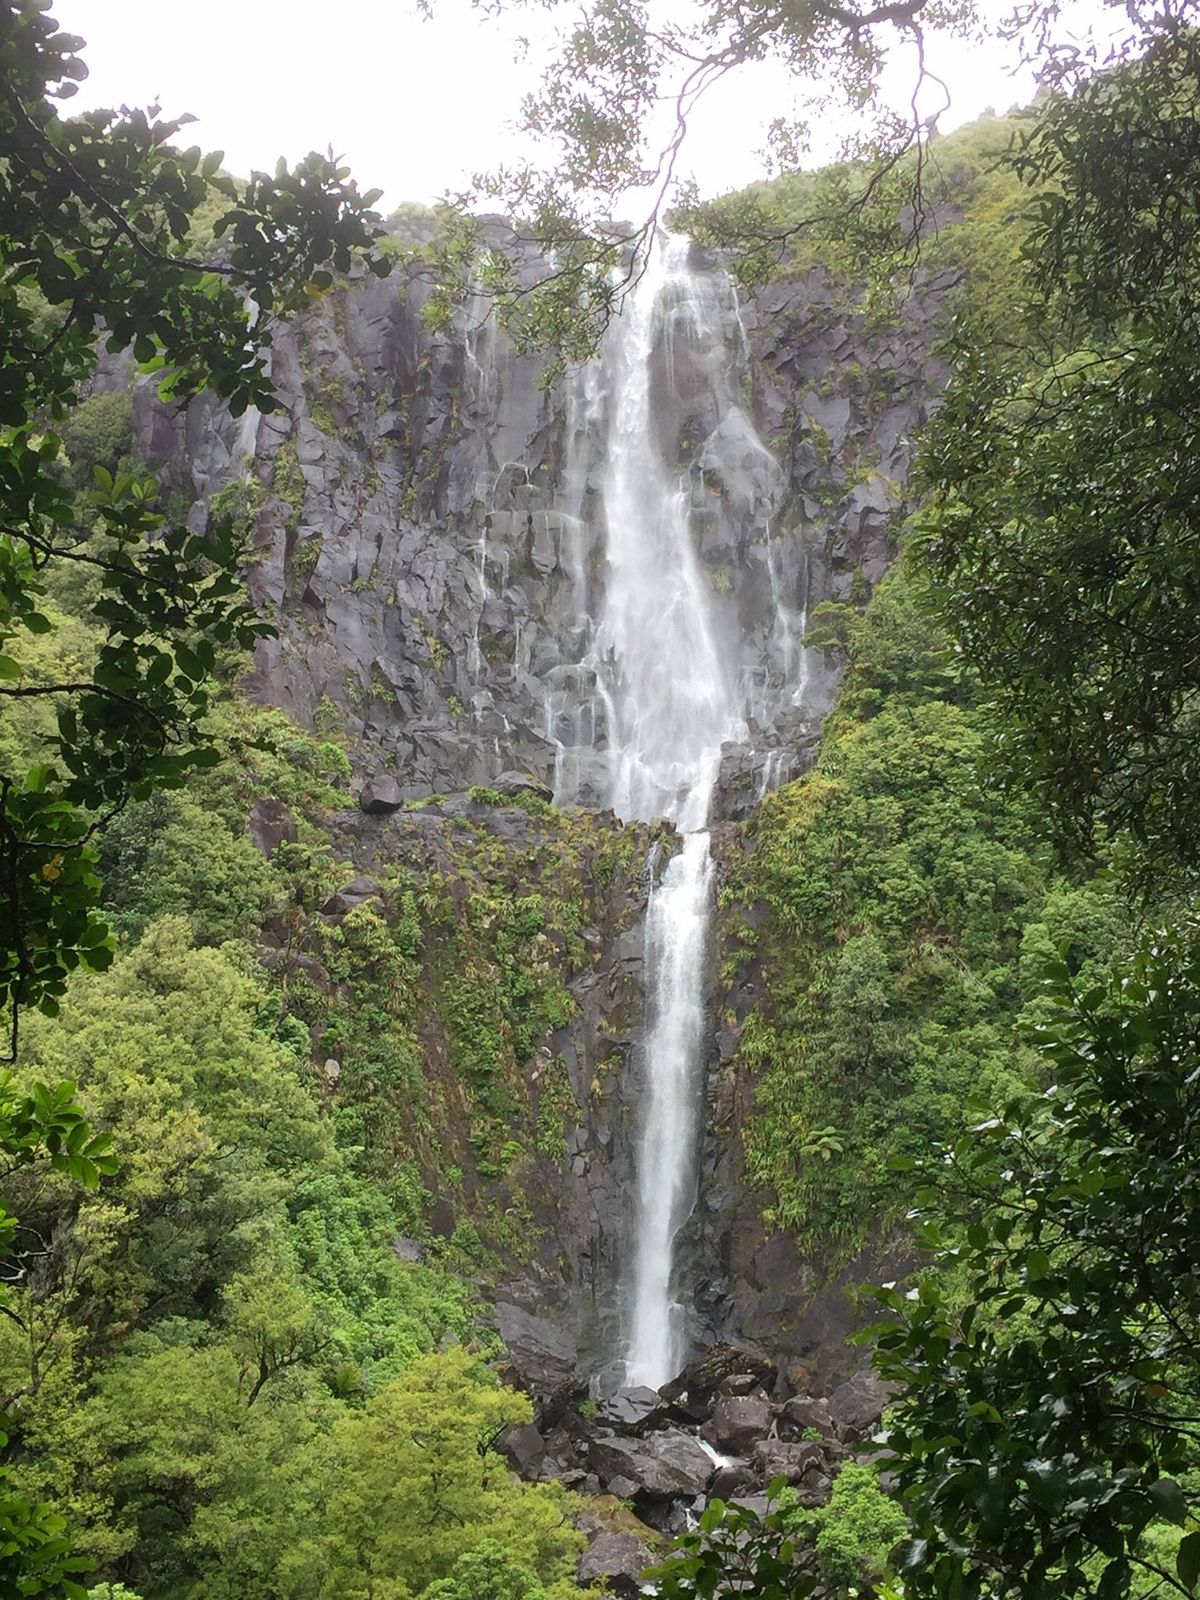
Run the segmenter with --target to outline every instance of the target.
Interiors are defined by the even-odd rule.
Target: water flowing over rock
[[[849,1313],[810,1310],[814,1278],[796,1242],[770,1234],[746,1191],[735,1132],[754,1087],[733,1065],[751,994],[716,996],[718,953],[710,909],[732,821],[750,815],[767,792],[807,769],[838,681],[834,658],[801,642],[817,605],[859,595],[886,570],[904,512],[911,436],[935,406],[943,375],[929,348],[945,285],[922,281],[891,324],[869,318],[858,297],[814,268],[740,302],[719,262],[681,240],[664,238],[598,356],[548,390],[474,296],[448,331],[431,333],[420,316],[429,289],[420,278],[354,279],[278,333],[272,358],[280,410],[233,420],[208,396],[177,412],[139,383],[134,420],[142,451],[202,528],[224,490],[243,494],[254,516],[250,591],[280,629],[257,653],[253,692],[313,728],[337,719],[355,738],[355,818],[338,823],[356,871],[326,910],[336,920],[370,897],[405,852],[449,853],[455,826],[484,827],[499,849],[528,835],[543,797],[665,827],[619,887],[625,906],[580,934],[589,955],[569,976],[574,1017],[544,1045],[565,1063],[579,1115],[533,1209],[538,1242],[502,1289],[514,1371],[540,1399],[592,1378],[600,1396],[672,1377],[691,1351],[723,1339],[752,1341],[777,1357],[757,1379],[775,1399],[776,1364],[821,1372],[828,1388],[854,1370],[840,1350]],[[495,219],[487,236],[516,250],[526,283],[546,267]],[[696,1424],[710,1417],[716,1385],[688,1392]],[[456,1200],[436,1197],[436,1228],[453,1231]],[[481,810],[480,788],[512,804]]]
[[[703,570],[704,558],[730,559],[737,522],[768,525],[780,492],[780,471],[732,395],[728,329],[738,307],[724,275],[695,270],[689,240],[660,236],[640,279],[614,321],[595,373],[583,379],[584,411],[606,415],[606,426],[586,435],[591,449],[601,434],[605,466],[598,487],[605,567],[597,625],[581,616],[593,700],[586,716],[564,719],[549,699],[547,723],[558,743],[556,799],[577,799],[585,785],[600,787],[605,802],[622,818],[668,818],[685,837],[651,897],[646,924],[646,972],[651,1017],[638,1059],[643,1085],[636,1158],[637,1202],[631,1222],[632,1262],[624,1294],[627,1327],[625,1380],[654,1387],[672,1377],[688,1352],[687,1289],[677,1281],[674,1241],[694,1205],[703,1088],[706,962],[713,876],[707,821],[724,748],[744,740],[754,682],[734,617]],[[726,508],[719,516],[703,503],[717,481]],[[688,437],[703,440],[691,467],[680,469]]]

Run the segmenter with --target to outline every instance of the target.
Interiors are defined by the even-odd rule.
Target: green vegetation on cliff
[[[621,908],[639,835],[525,796],[515,807],[483,789],[455,816],[425,806],[393,818],[365,897],[330,901],[352,878],[362,822],[346,791],[346,752],[212,679],[204,733],[223,758],[180,788],[127,807],[102,836],[107,918],[120,944],[108,971],[77,976],[57,1015],[26,1019],[21,1070],[27,1080],[72,1078],[91,1123],[110,1131],[114,1175],[95,1193],[64,1177],[9,1175],[5,1192],[26,1231],[12,1255],[20,1276],[0,1325],[0,1401],[9,1406],[12,1485],[68,1520],[81,1555],[139,1595],[418,1596],[483,1581],[527,1600],[570,1589],[578,1539],[557,1489],[524,1487],[486,1445],[505,1423],[527,1421],[530,1407],[482,1364],[499,1352],[479,1301],[490,1275],[536,1248],[531,1206],[565,1159],[565,1130],[581,1114],[564,1067],[545,1041],[573,1012],[567,981],[590,959],[582,934]],[[37,643],[53,675],[69,651],[90,659],[100,636],[85,612],[92,590],[69,574],[54,580],[55,630]],[[36,698],[4,718],[4,749],[27,764],[49,733]],[[448,1238],[429,1225],[434,1195],[448,1202],[456,1225]]]
[[[1005,1096],[1028,1064],[1014,1038],[1014,1023],[1039,990],[1041,960],[1063,949],[1077,969],[1101,965],[1121,941],[1126,914],[1103,883],[1058,876],[1026,810],[987,781],[987,713],[974,671],[957,667],[947,636],[931,616],[910,566],[886,579],[863,614],[849,606],[823,605],[814,616],[809,642],[837,653],[847,664],[846,683],[813,772],[769,796],[747,830],[747,853],[723,894],[731,937],[730,976],[745,962],[759,998],[743,1029],[740,1060],[755,1076],[756,1105],[744,1131],[748,1178],[768,1190],[767,1215],[829,1260],[840,1257],[900,1220],[910,1200],[887,1167],[892,1156],[917,1156],[961,1128],[967,1102]]]
[[[498,1386],[479,1358],[495,1351],[471,1283],[481,1234],[492,1251],[528,1247],[493,1186],[494,1139],[474,1151],[458,1122],[501,1083],[512,1104],[500,1160],[507,1168],[529,1161],[543,1126],[549,1160],[562,1160],[564,1101],[541,1103],[515,1072],[565,1005],[559,972],[536,943],[563,911],[495,898],[492,922],[473,905],[439,947],[440,899],[427,893],[428,948],[416,893],[398,870],[385,895],[330,922],[311,908],[340,876],[324,850],[283,839],[267,861],[247,841],[234,801],[272,783],[282,720],[228,700],[222,713],[260,736],[159,815],[146,872],[146,819],[132,810],[109,841],[114,920],[131,928],[129,947],[106,973],[79,977],[57,1017],[29,1019],[22,1071],[52,1081],[70,1071],[88,1116],[111,1132],[116,1175],[94,1194],[80,1194],[68,1179],[10,1178],[7,1191],[36,1244],[0,1332],[0,1391],[15,1405],[10,1453],[16,1485],[69,1517],[82,1551],[142,1594],[416,1595],[471,1563],[529,1574],[528,1596],[569,1583],[577,1540],[557,1489],[524,1487],[484,1445],[505,1424],[529,1419],[528,1401]],[[296,970],[263,974],[249,939],[264,916],[291,932],[297,950],[312,936],[325,961],[316,1062]],[[450,1000],[439,1024],[420,958],[455,963],[470,949],[493,1005],[467,1021]],[[301,819],[335,795],[319,776],[321,744],[289,729],[289,786]],[[443,1243],[428,1231],[426,1182],[450,1182],[451,1155],[467,1166],[458,1234]],[[429,1083],[421,1043],[432,1023],[457,1042],[441,1082]],[[169,914],[190,892],[179,872],[201,850],[209,872],[190,915]],[[495,840],[464,829],[463,871],[479,851],[495,853]],[[341,1076],[327,1076],[317,1064],[336,1045]],[[552,835],[539,849],[557,866],[566,847]]]

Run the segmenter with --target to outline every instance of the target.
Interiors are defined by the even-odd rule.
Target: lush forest
[[[578,1110],[565,1066],[541,1045],[572,1018],[592,928],[629,934],[652,830],[478,785],[432,844],[413,800],[396,823],[405,847],[355,890],[356,733],[333,718],[309,730],[247,693],[250,653],[274,628],[248,601],[244,578],[262,485],[233,484],[200,532],[136,452],[130,390],[94,383],[101,349],[131,356],[172,402],[216,393],[234,415],[275,405],[262,357],[275,327],[352,275],[402,269],[407,255],[345,170],[322,158],[238,183],[148,113],[69,115],[81,52],[39,4],[0,7],[0,698],[0,963],[8,1065],[0,1082],[0,1593],[126,1600],[530,1600],[579,1592],[585,1524],[639,1532],[662,1559],[659,1594],[1191,1597],[1200,1579],[1200,937],[1194,921],[1200,649],[1197,332],[1200,38],[1174,14],[1132,16],[1128,44],[1102,66],[1059,58],[1032,110],[704,203],[688,196],[676,216],[752,286],[822,268],[884,325],[931,274],[952,284],[938,351],[950,374],[944,402],[917,444],[917,508],[889,575],[812,611],[804,643],[843,675],[812,766],[735,825],[719,896],[725,983],[752,972],[756,997],[737,1050],[754,1102],[740,1130],[746,1180],[768,1225],[804,1239],[830,1275],[879,1238],[907,1238],[911,1278],[874,1289],[867,1349],[893,1396],[876,1449],[856,1451],[819,1507],[777,1482],[765,1511],[715,1499],[672,1549],[615,1500],[519,1477],[499,1441],[535,1415],[508,1370],[487,1298],[498,1276],[553,1234],[545,1207]],[[548,87],[540,121],[588,153],[523,202],[565,265],[538,297],[488,262],[516,339],[567,350],[595,328],[566,298],[587,278],[593,319],[613,308],[594,271],[618,246],[563,200],[573,181],[620,187],[657,57],[636,9],[611,3]],[[801,73],[818,58],[852,77],[872,68],[869,31],[896,19],[813,4],[802,18],[715,7],[747,59],[767,35]],[[443,271],[431,325],[462,290],[464,235],[446,223],[444,247],[421,240],[422,269]]]

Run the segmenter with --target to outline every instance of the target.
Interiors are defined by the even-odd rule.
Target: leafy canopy
[[[235,415],[275,405],[263,359],[273,319],[294,309],[351,267],[377,233],[371,203],[332,159],[315,156],[238,186],[220,172],[220,157],[171,143],[188,119],[160,120],[157,111],[94,111],[72,120],[58,110],[86,73],[78,39],[59,31],[45,0],[6,0],[0,12],[0,405],[0,699],[13,705],[34,698],[54,707],[53,755],[30,770],[0,770],[0,1005],[7,1013],[13,1054],[19,1007],[54,1008],[76,966],[103,967],[113,947],[99,909],[94,832],[131,798],[178,785],[189,771],[217,759],[201,726],[219,650],[249,645],[267,629],[246,604],[236,574],[239,545],[230,521],[200,533],[170,526],[149,483],[98,462],[90,492],[78,493],[60,468],[61,428],[95,368],[98,338],[160,376],[160,393],[183,404],[202,387],[213,389]],[[74,675],[33,671],[37,641],[59,626],[46,598],[54,574],[73,563],[99,576],[90,615],[102,629],[99,647]],[[224,202],[213,229],[218,245],[211,262],[194,259],[189,242],[193,219],[215,191]],[[96,416],[101,454],[113,419]],[[386,261],[367,255],[374,270],[387,271]]]
[[[919,1595],[1123,1596],[1142,1572],[1186,1596],[1200,1575],[1200,1523],[1195,1490],[1200,1438],[1200,1293],[1195,1271],[1200,1192],[1195,1156],[1200,1099],[1200,928],[1155,937],[1119,977],[1082,990],[1060,962],[1046,980],[1053,1007],[1029,1035],[1048,1072],[1047,1087],[1014,1100],[920,1170],[918,1239],[932,1258],[913,1290],[877,1289],[888,1317],[874,1329],[877,1369],[899,1388],[885,1440],[915,1532],[903,1567],[907,1593]],[[1182,1530],[1165,1567],[1145,1536],[1155,1522]]]
[[[998,337],[993,312],[976,313],[957,329],[955,378],[923,450],[923,478],[930,502],[918,521],[922,553],[958,647],[995,696],[999,767],[1011,783],[1027,788],[1066,853],[1085,859],[1125,840],[1133,845],[1131,865],[1145,886],[1197,871],[1200,822],[1197,723],[1200,683],[1195,620],[1200,602],[1200,523],[1195,476],[1200,424],[1195,378],[1200,352],[1195,287],[1200,266],[1200,137],[1193,109],[1200,91],[1200,40],[1192,29],[1167,20],[1141,57],[1051,98],[1012,161],[1024,182],[1037,187],[1037,207],[1026,253],[1028,301],[1016,344]]]

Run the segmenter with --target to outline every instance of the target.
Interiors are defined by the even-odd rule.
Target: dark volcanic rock
[[[554,1478],[569,1484],[577,1484],[585,1474],[585,1463],[586,1449],[571,1427],[565,1426],[560,1422],[546,1434],[544,1455],[539,1465],[538,1476],[545,1478]]]
[[[497,1302],[495,1309],[498,1330],[506,1345],[510,1364],[522,1387],[539,1398],[548,1398],[571,1386],[574,1381],[577,1353],[574,1341],[560,1326],[511,1304]]]
[[[785,1402],[779,1410],[780,1424],[797,1432],[813,1428],[827,1438],[833,1436],[836,1430],[832,1413],[828,1401],[807,1396],[794,1396]]]
[[[828,1406],[838,1432],[843,1439],[854,1442],[864,1439],[874,1430],[890,1397],[888,1387],[872,1372],[862,1371],[833,1391],[828,1397]]]
[[[764,1396],[745,1395],[720,1397],[714,1405],[711,1418],[702,1430],[703,1436],[721,1452],[743,1453],[749,1450],[767,1433],[772,1421],[772,1408]]]
[[[549,803],[553,798],[553,791],[550,786],[527,773],[509,771],[501,774],[489,785],[503,796],[514,796],[520,794],[530,794]]]
[[[744,1396],[756,1394],[765,1399],[759,1378],[754,1373],[737,1373],[724,1378],[718,1386],[717,1392],[719,1396]]]
[[[189,501],[188,526],[206,526],[213,496],[250,473],[263,487],[249,578],[253,598],[280,627],[257,651],[253,691],[310,726],[327,700],[410,796],[461,792],[514,772],[548,788],[558,742],[592,691],[588,630],[578,620],[602,600],[603,528],[598,506],[607,444],[602,428],[581,429],[576,393],[566,384],[544,387],[539,357],[524,354],[472,303],[448,330],[431,331],[421,317],[432,288],[417,276],[400,287],[365,274],[275,331],[271,376],[282,403],[272,415],[235,418],[209,394],[184,409],[159,402],[152,378],[137,382],[133,426],[140,453],[160,466],[164,487]],[[677,352],[682,389],[657,397],[660,445],[682,468],[698,556],[713,585],[714,620],[734,671],[755,686],[752,742],[732,754],[714,800],[714,818],[747,813],[764,790],[802,768],[805,742],[832,700],[840,670],[830,654],[812,648],[798,661],[796,628],[822,601],[847,599],[855,582],[881,577],[912,499],[907,486],[913,438],[938,404],[947,369],[932,353],[952,275],[923,274],[892,325],[876,325],[865,296],[818,269],[780,279],[739,305],[714,262],[695,257],[724,357]],[[532,286],[546,265],[500,218],[487,221],[489,244],[515,251],[517,280]],[[603,726],[573,780],[572,802],[603,804]],[[804,705],[793,698],[803,666]]]
[[[615,1428],[639,1433],[665,1419],[668,1407],[658,1391],[643,1386],[622,1390],[597,1404],[596,1420]]]
[[[618,1474],[607,1481],[607,1493],[618,1499],[631,1500],[638,1492],[640,1486],[633,1480],[622,1476]]]
[[[782,1476],[790,1484],[798,1484],[808,1473],[821,1470],[824,1463],[824,1454],[821,1445],[814,1442],[787,1443],[777,1440],[763,1440],[755,1448],[753,1461],[765,1483]]]
[[[380,885],[372,879],[361,875],[356,877],[333,894],[321,908],[325,915],[336,917],[344,915],[366,901],[380,895]]]
[[[537,1427],[531,1424],[521,1426],[511,1425],[503,1430],[496,1441],[497,1447],[518,1473],[527,1478],[536,1476],[546,1453],[546,1443]]]
[[[691,1497],[703,1493],[714,1473],[714,1463],[693,1437],[679,1430],[665,1430],[640,1440],[616,1436],[593,1440],[588,1451],[589,1464],[606,1485],[617,1477],[630,1480],[639,1486],[639,1493],[657,1499]]]
[[[248,829],[250,840],[264,856],[269,856],[280,843],[295,843],[298,837],[297,823],[288,806],[276,797],[264,796],[254,801],[249,814]]]
[[[775,1378],[775,1365],[757,1352],[740,1345],[725,1343],[715,1346],[693,1359],[678,1376],[660,1388],[660,1393],[688,1415],[698,1420],[711,1414],[713,1398],[722,1382],[731,1376],[746,1374],[754,1376],[762,1385],[770,1384]]]
[[[368,779],[363,785],[359,794],[359,804],[363,812],[369,814],[388,814],[401,808],[405,801],[405,793],[397,779],[389,774],[381,774]]]
[[[770,1504],[765,1494],[749,1494],[747,1495],[738,1495],[731,1497],[730,1503],[750,1511],[757,1516],[761,1518],[767,1515],[770,1509]]]
[[[633,1600],[640,1592],[641,1574],[653,1559],[650,1550],[632,1534],[623,1532],[604,1532],[595,1539],[580,1559],[576,1573],[582,1586],[586,1586],[602,1581],[609,1590],[624,1600]]]
[[[735,1461],[724,1467],[719,1467],[709,1486],[710,1496],[727,1500],[736,1495],[754,1487],[757,1481],[757,1475],[747,1462]]]

